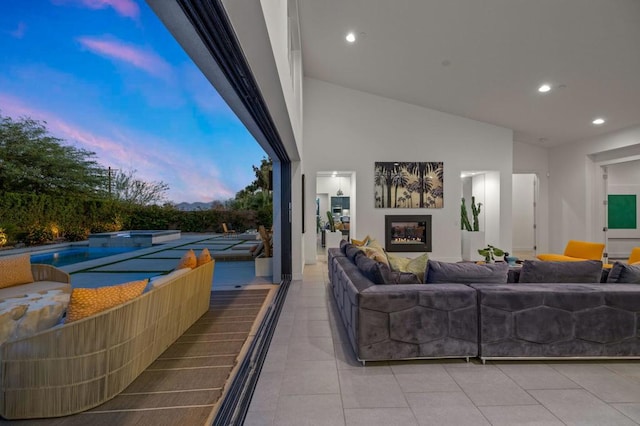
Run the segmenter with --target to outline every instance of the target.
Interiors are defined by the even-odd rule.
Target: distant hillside
[[[183,202],[175,205],[178,210],[186,211],[205,210],[209,210],[212,206],[213,202],[197,202],[189,203]]]

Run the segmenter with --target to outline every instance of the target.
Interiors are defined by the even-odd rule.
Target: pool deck
[[[212,290],[226,290],[258,284],[272,284],[272,277],[255,277],[254,266],[249,250],[256,243],[254,235],[241,236],[234,238],[226,238],[221,234],[208,234],[182,233],[181,238],[151,247],[60,267],[60,269],[70,274],[72,287],[94,288],[148,278],[169,272],[175,268],[183,254],[190,249],[194,250],[197,256],[204,247],[208,248],[211,254],[216,260]],[[46,247],[45,251],[70,245],[66,244]],[[10,251],[14,254],[35,250],[21,249]],[[39,254],[45,250],[37,250]]]

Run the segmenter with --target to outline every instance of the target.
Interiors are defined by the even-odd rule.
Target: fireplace
[[[389,252],[432,252],[432,234],[431,215],[385,215],[385,249]]]

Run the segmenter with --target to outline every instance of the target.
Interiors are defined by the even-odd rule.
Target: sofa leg
[[[486,359],[482,358],[481,357],[481,361],[483,365],[486,365]]]
[[[470,361],[470,357],[466,356],[468,357],[465,358],[467,363],[471,362]]]
[[[360,361],[363,367],[367,366],[366,365],[366,361],[364,360],[362,360]]]

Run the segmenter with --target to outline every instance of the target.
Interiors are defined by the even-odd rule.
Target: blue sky
[[[264,152],[143,0],[21,0],[3,2],[0,19],[0,114],[16,118],[24,116],[45,121],[52,134],[76,146],[95,152],[102,166],[125,170],[137,170],[136,175],[145,180],[166,182],[170,187],[167,199],[177,202],[224,200],[232,197],[253,180],[252,164],[258,165]]]

